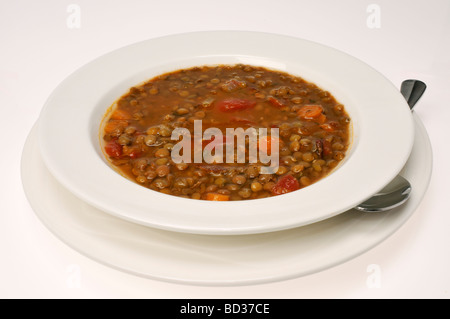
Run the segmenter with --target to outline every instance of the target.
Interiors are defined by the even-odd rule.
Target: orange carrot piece
[[[320,127],[324,130],[328,132],[334,132],[339,126],[340,125],[336,122],[328,122],[330,123],[325,123],[320,125]]]
[[[321,115],[316,118],[312,120],[315,122],[321,124],[325,123],[327,120],[327,116],[326,118],[325,114],[319,114]]]
[[[111,119],[120,120],[127,120],[132,118],[130,113],[128,111],[120,109],[117,109],[112,113],[111,118]]]
[[[273,96],[269,96],[267,99],[270,104],[275,107],[280,109],[285,108],[286,108],[286,105],[278,99],[274,98]]]
[[[124,120],[112,120],[112,121],[107,122],[104,128],[105,133],[109,134],[113,132],[117,129],[124,128],[128,126],[128,122]]]
[[[266,153],[267,155],[272,154],[272,148],[275,147],[277,141],[278,143],[278,148],[279,148],[281,144],[281,140],[278,138],[270,136],[265,136],[261,138],[260,137],[258,145],[260,150]],[[279,151],[277,150],[273,149],[275,150],[273,151]]]
[[[216,193],[207,193],[206,198],[207,200],[214,201],[229,201],[230,197],[229,195],[220,194]]]
[[[320,118],[322,114],[323,110],[322,106],[318,105],[304,105],[299,109],[297,113],[300,118],[303,119],[308,120],[312,120]]]

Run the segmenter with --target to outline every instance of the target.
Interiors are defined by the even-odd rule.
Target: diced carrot
[[[273,106],[277,108],[281,109],[286,107],[286,105],[278,99],[275,98],[271,96],[270,95],[267,99],[268,102]]]
[[[297,113],[298,115],[301,119],[310,120],[318,119],[322,115],[323,110],[322,106],[318,105],[304,105],[299,109]]]
[[[270,136],[264,136],[259,139],[259,141],[258,146],[261,151],[266,153],[267,155],[272,154],[272,151],[278,152],[281,142],[282,141],[278,138]],[[276,143],[278,142],[278,150],[274,149],[276,147]]]
[[[117,109],[112,113],[111,118],[111,119],[120,120],[128,120],[132,118],[130,113],[128,111],[121,109]]]
[[[320,126],[322,129],[328,132],[332,132],[336,130],[339,126],[339,124],[338,123],[333,121],[334,122],[330,122],[322,124]]]
[[[105,133],[110,134],[114,132],[118,129],[122,128],[122,129],[128,126],[128,122],[124,120],[111,120],[106,124],[104,129]]]
[[[316,118],[312,120],[315,122],[321,124],[325,123],[327,120],[327,118],[325,114],[321,114]]]
[[[229,201],[230,197],[229,195],[220,194],[216,193],[207,193],[206,198],[207,200],[214,201]]]

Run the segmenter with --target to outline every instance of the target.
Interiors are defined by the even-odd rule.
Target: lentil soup
[[[350,118],[345,109],[330,93],[299,77],[262,67],[238,64],[230,65],[204,66],[178,70],[160,75],[132,88],[115,102],[105,116],[101,132],[104,154],[112,165],[123,175],[143,186],[162,193],[194,199],[221,201],[254,199],[285,194],[308,186],[327,176],[345,157],[350,143]],[[250,161],[250,155],[246,151],[244,163],[219,161],[214,163],[182,162],[176,163],[170,154],[179,140],[172,140],[172,132],[178,128],[185,128],[194,135],[194,123],[201,121],[203,131],[209,128],[218,128],[224,132],[228,128],[277,129],[277,136],[268,135],[258,139],[258,149],[277,156],[279,165],[272,174],[262,173],[267,164],[260,161]],[[203,140],[202,147],[213,144],[226,145],[227,140]]]

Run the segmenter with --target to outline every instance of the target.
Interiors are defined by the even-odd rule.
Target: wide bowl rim
[[[82,200],[112,215],[143,225],[174,231],[215,235],[247,234],[281,230],[305,225],[329,218],[350,209],[382,188],[402,169],[411,152],[414,135],[413,120],[407,104],[395,86],[381,74],[363,62],[341,51],[310,41],[283,35],[259,32],[237,31],[204,31],[172,35],[146,40],[115,50],[96,59],[77,70],[60,84],[45,103],[39,118],[38,136],[41,153],[45,164],[55,178],[65,187]],[[338,99],[350,103],[355,135],[349,159],[331,175],[317,183],[296,192],[264,199],[230,202],[214,202],[186,199],[149,190],[121,176],[108,165],[98,146],[98,121],[124,89],[151,77],[149,71],[159,74],[168,68],[175,70],[186,66],[216,64],[220,61],[230,64],[235,61],[291,71],[330,91]],[[285,53],[271,48],[275,45],[289,46],[294,53]],[[70,122],[56,121],[63,116],[70,117]],[[62,147],[67,140],[74,149]],[[183,47],[185,52],[169,51]],[[188,47],[188,43],[198,43],[196,47]],[[294,54],[302,54],[298,63]],[[153,61],[146,61],[146,56],[151,56]],[[348,94],[349,89],[360,91]],[[358,173],[348,174],[352,169]],[[264,54],[255,54],[264,49]],[[86,94],[79,94],[81,88]],[[379,156],[384,151],[389,154]]]

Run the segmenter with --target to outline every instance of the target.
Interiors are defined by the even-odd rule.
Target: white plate
[[[81,68],[61,83],[48,100],[40,115],[38,136],[44,162],[55,178],[71,192],[84,201],[112,215],[145,225],[173,231],[207,234],[246,234],[281,230],[316,222],[339,214],[360,203],[385,186],[402,168],[409,156],[413,143],[414,129],[411,113],[404,99],[395,86],[370,67],[353,57],[328,47],[300,39],[266,33],[217,31],[182,34],[149,40],[123,48],[103,56]],[[250,201],[228,202],[212,202],[186,199],[152,191],[124,178],[109,167],[99,147],[99,128],[102,117],[109,106],[132,86],[161,73],[189,66],[219,63],[243,63],[264,66],[298,75],[332,93],[346,108],[352,118],[354,142],[343,164],[329,176],[304,189],[280,196]]]
[[[387,238],[409,219],[421,201],[429,184],[432,166],[432,155],[427,133],[417,117],[414,147],[410,158],[401,172],[412,184],[411,197],[406,204],[389,212],[368,214],[352,210],[318,223],[289,230],[261,234],[229,236],[214,236],[190,234],[160,230],[125,221],[105,213],[79,200],[59,184],[48,171],[42,161],[38,148],[36,130],[31,132],[24,148],[22,160],[22,177],[25,191],[32,207],[39,218],[57,237],[77,251],[101,263],[139,276],[173,282],[200,285],[248,285],[289,279],[317,272],[350,260],[375,246]]]

